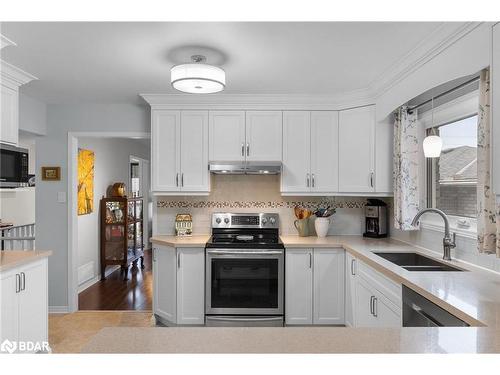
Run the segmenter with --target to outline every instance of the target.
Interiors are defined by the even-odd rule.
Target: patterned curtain
[[[495,195],[491,188],[490,172],[492,167],[491,158],[490,138],[491,134],[490,109],[490,86],[489,69],[483,69],[480,74],[479,97],[478,124],[477,172],[477,207],[478,211],[477,216],[478,250],[482,253],[495,253],[500,258],[500,218],[496,220],[500,213],[495,203]]]
[[[393,169],[394,191],[394,224],[395,228],[405,231],[419,229],[411,225],[412,220],[418,212],[419,202],[419,193],[418,189],[419,185],[418,173],[419,155],[418,130],[418,122],[415,114],[409,114],[406,106],[402,106],[397,112],[395,118],[394,141],[394,164]]]

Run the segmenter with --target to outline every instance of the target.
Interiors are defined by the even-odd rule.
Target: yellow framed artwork
[[[94,168],[95,156],[93,151],[83,149],[79,149],[78,152],[78,215],[84,215],[92,213],[94,208]]]

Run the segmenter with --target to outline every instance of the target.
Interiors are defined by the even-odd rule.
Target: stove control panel
[[[275,213],[244,213],[240,214],[236,213],[212,213],[212,228],[266,228],[276,229],[279,228],[279,215]]]

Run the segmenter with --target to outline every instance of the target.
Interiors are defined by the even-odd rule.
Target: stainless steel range
[[[205,310],[207,326],[282,326],[284,310],[284,247],[279,237],[279,214],[270,214],[258,213],[254,214],[214,213],[212,217],[212,235],[206,246],[206,306]]]

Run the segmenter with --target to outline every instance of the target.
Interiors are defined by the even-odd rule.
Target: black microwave
[[[14,188],[28,186],[28,150],[23,148],[5,144],[0,144],[0,187],[5,188]]]

